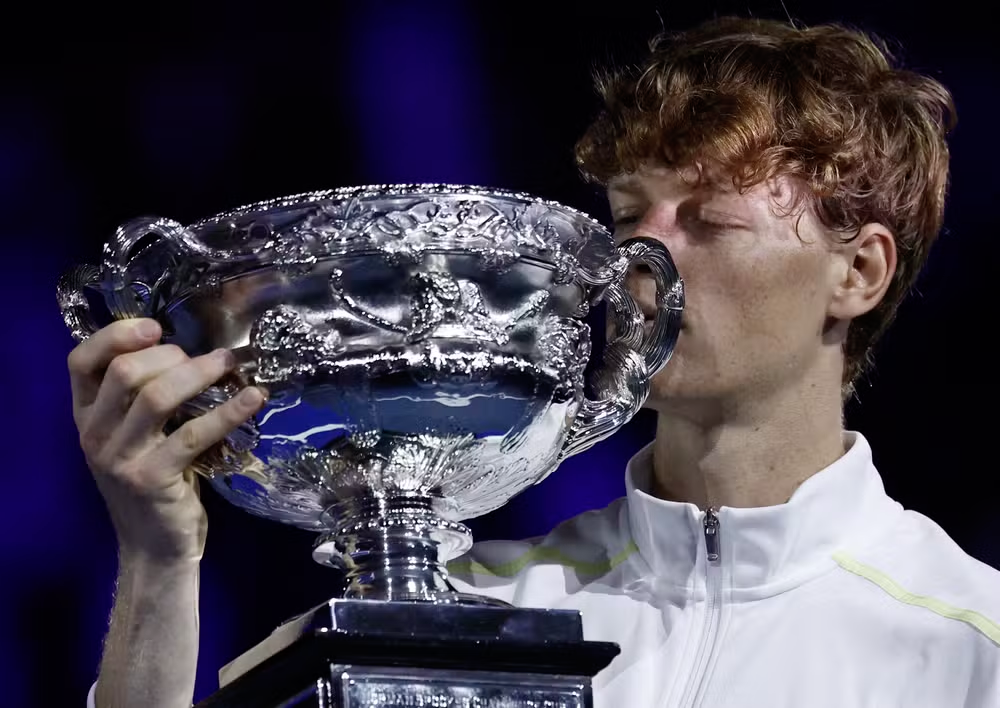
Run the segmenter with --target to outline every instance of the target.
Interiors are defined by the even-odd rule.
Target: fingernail
[[[243,390],[238,397],[238,402],[243,406],[247,408],[253,408],[262,404],[265,399],[261,390],[255,387],[250,387]]]
[[[160,327],[156,321],[149,319],[144,319],[138,323],[137,329],[138,335],[144,339],[151,339],[158,336],[160,332]]]

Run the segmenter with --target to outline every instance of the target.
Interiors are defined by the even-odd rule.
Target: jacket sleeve
[[[988,660],[982,662],[979,669],[975,672],[964,703],[962,708],[992,708],[1000,706],[1000,646],[991,645]]]

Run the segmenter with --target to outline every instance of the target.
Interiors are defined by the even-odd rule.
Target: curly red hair
[[[893,231],[898,253],[897,269],[885,297],[875,309],[851,322],[845,348],[844,382],[848,388],[869,364],[872,346],[888,326],[928,256],[929,249],[941,229],[949,167],[949,152],[945,137],[955,123],[955,107],[949,91],[937,80],[900,67],[883,42],[863,32],[834,24],[803,28],[779,21],[721,17],[679,34],[663,34],[653,40],[644,65],[605,73],[596,82],[605,106],[575,147],[577,162],[586,178],[602,184],[651,160],[678,167],[715,164],[743,190],[776,176],[793,176],[807,185],[808,204],[826,226],[850,240],[865,223],[880,223]]]

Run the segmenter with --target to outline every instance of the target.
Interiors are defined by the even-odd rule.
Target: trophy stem
[[[327,509],[325,515],[333,521],[329,532],[319,539],[314,556],[319,562],[343,570],[346,582],[342,598],[394,601],[421,601],[445,603],[472,603],[496,604],[488,598],[470,597],[457,592],[447,579],[446,562],[466,551],[472,544],[471,533],[465,525],[444,519],[433,508],[433,497],[414,494],[393,496],[364,495],[343,500]]]

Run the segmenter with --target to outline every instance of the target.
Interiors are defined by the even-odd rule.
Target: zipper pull
[[[709,562],[718,562],[720,557],[719,552],[719,520],[717,510],[713,507],[709,507],[705,514],[703,523],[706,543],[707,557]]]

